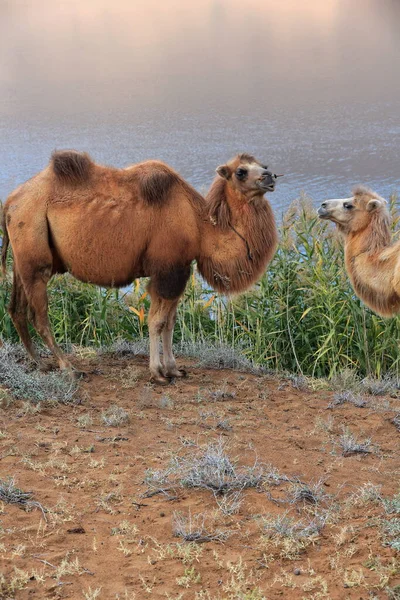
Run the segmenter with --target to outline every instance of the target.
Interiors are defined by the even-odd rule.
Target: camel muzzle
[[[326,203],[322,203],[317,212],[318,215],[320,219],[329,219],[330,217],[330,212],[327,208],[327,207]]]
[[[276,178],[284,176],[282,175],[278,175],[271,173],[273,172],[265,171],[261,179],[262,187],[267,191],[274,191],[276,183]]]

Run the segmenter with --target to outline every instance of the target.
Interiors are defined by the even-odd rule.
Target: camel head
[[[346,234],[363,230],[369,225],[374,216],[380,216],[384,218],[388,218],[387,202],[377,194],[366,188],[362,187],[355,188],[351,197],[343,199],[332,199],[324,201],[318,210],[318,214],[321,219],[330,220],[335,223],[342,232]]]
[[[218,167],[216,171],[218,175],[228,181],[231,186],[237,191],[245,195],[264,195],[267,191],[271,192],[275,190],[276,179],[281,175],[276,175],[269,171],[268,167],[259,162],[252,156],[248,154],[240,154],[226,164]]]

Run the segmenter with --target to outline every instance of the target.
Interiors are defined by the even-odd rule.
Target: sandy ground
[[[0,478],[14,477],[17,488],[30,492],[41,507],[0,503],[0,549],[2,578],[0,598],[155,599],[341,599],[400,598],[400,561],[393,542],[400,537],[399,507],[400,433],[392,419],[400,412],[399,398],[364,396],[367,405],[359,407],[347,402],[328,409],[334,395],[323,382],[304,386],[301,381],[230,371],[203,370],[184,358],[191,376],[163,389],[148,385],[147,358],[95,356],[78,360],[90,373],[80,384],[80,403],[71,405],[46,403],[37,407],[17,400],[0,408]],[[229,457],[238,474],[260,474],[255,486],[219,495],[211,490],[185,486],[185,469],[197,459],[199,465],[210,450]],[[371,438],[366,452],[345,455],[340,438],[345,432],[361,441]],[[117,404],[125,421],[116,427],[104,423],[104,413]],[[179,524],[187,538],[201,537],[198,543],[175,536]],[[229,485],[233,477],[228,464],[225,475]]]

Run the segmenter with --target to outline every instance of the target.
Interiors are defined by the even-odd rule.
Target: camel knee
[[[155,335],[160,336],[164,330],[167,324],[167,319],[164,319],[160,320],[153,320],[149,322],[149,331],[151,335]]]

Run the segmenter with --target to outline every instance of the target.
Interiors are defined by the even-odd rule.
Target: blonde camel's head
[[[218,167],[216,171],[219,176],[228,181],[231,187],[241,194],[246,196],[253,195],[253,196],[264,195],[265,193],[274,191],[276,180],[279,176],[268,170],[268,166],[264,165],[248,154],[240,154],[226,164]]]
[[[351,197],[343,199],[333,199],[324,201],[318,210],[318,214],[321,219],[330,220],[336,224],[341,232],[345,234],[360,232],[367,228],[373,221],[380,221],[389,222],[389,213],[387,207],[387,202],[377,194],[367,188],[361,186],[354,189]]]

